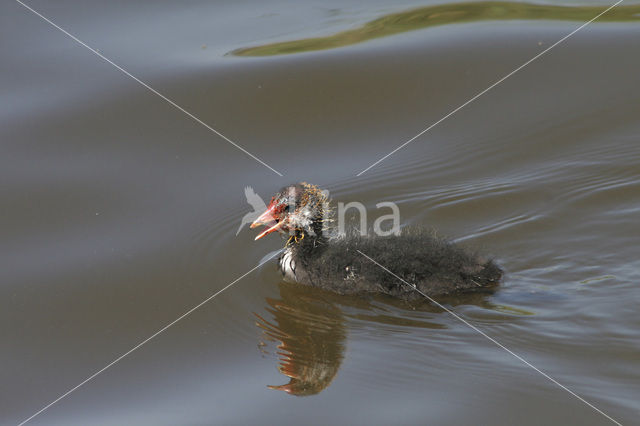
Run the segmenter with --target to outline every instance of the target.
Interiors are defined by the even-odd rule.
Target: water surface
[[[234,2],[33,2],[29,4],[283,173],[280,177],[189,118],[16,3],[0,5],[0,146],[0,315],[1,319],[0,424],[17,424],[251,268],[283,243],[276,237],[253,242],[254,233],[245,228],[236,236],[241,217],[250,210],[243,196],[247,184],[265,198],[285,184],[304,179],[327,187],[336,201],[359,201],[370,207],[369,224],[377,217],[376,203],[393,200],[400,206],[403,223],[436,227],[440,233],[495,256],[508,274],[497,292],[441,300],[449,308],[622,423],[634,424],[640,407],[639,232],[640,194],[640,27],[633,12],[639,4],[625,1],[614,15],[593,24],[360,177],[354,175],[580,25],[588,14],[608,5],[592,2],[528,5],[537,10],[567,10],[565,18],[543,13],[536,19],[515,13],[503,19],[446,20],[321,49],[282,55],[243,57],[226,54],[241,49],[316,38],[326,39],[417,10],[451,8],[470,14],[488,4],[377,1],[368,3],[275,1],[239,5]],[[409,305],[384,298],[346,298],[281,282],[271,263],[249,276],[34,419],[31,424],[87,425],[156,424],[609,424],[608,420],[437,307]]]

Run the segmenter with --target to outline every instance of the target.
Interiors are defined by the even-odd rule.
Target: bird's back
[[[375,237],[365,237],[358,235],[352,235],[328,241],[321,245],[312,246],[301,244],[293,247],[292,254],[296,264],[296,281],[345,294],[367,292],[377,292],[408,299],[424,297],[420,293],[393,275],[393,273],[411,285],[415,284],[420,292],[433,296],[486,289],[498,283],[502,276],[502,270],[490,259],[478,255],[472,251],[435,236],[433,232],[422,229],[413,229],[399,236]],[[375,260],[377,264],[363,255]]]

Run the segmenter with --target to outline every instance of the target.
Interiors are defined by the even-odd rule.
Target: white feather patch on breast
[[[279,269],[284,276],[285,280],[296,282],[296,276],[295,271],[296,267],[291,250],[286,250],[279,259],[278,264]]]

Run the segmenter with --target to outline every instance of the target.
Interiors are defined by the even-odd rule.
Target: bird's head
[[[261,215],[251,224],[251,229],[264,224],[267,228],[255,238],[257,240],[275,231],[299,238],[309,235],[314,236],[321,236],[323,224],[328,220],[328,196],[326,191],[320,190],[317,186],[302,182],[282,188],[273,196],[265,212]]]

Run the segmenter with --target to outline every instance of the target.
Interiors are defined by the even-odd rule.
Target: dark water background
[[[625,425],[637,422],[640,406],[640,225],[640,31],[638,3],[627,3],[626,21],[594,23],[361,177],[354,175],[586,21],[578,7],[561,20],[553,10],[540,15],[456,21],[406,28],[336,48],[269,56],[240,57],[229,53],[248,47],[340,34],[382,17],[440,3],[375,1],[157,2],[31,1],[30,5],[283,173],[282,178],[219,138],[15,2],[0,4],[0,424],[17,424],[257,264],[263,256],[283,245],[276,237],[253,242],[254,233],[245,229],[235,236],[241,217],[249,211],[242,190],[249,184],[265,198],[282,185],[304,179],[327,187],[336,201],[360,201],[369,206],[369,224],[377,217],[376,202],[398,202],[404,224],[435,226],[439,232],[494,255],[508,274],[497,293],[442,300],[460,315]],[[161,424],[609,424],[608,420],[440,309],[379,299],[346,298],[280,282],[271,264],[258,270],[34,419],[31,424],[82,425]],[[608,6],[601,2],[563,1],[563,6]]]

